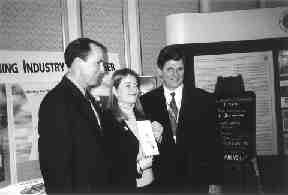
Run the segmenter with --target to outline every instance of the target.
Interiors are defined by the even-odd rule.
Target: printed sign
[[[242,162],[247,160],[255,154],[256,121],[255,120],[255,96],[252,92],[247,94],[239,97],[222,97],[218,98],[217,103],[217,128],[220,132],[222,138],[224,149],[224,160],[232,162]]]

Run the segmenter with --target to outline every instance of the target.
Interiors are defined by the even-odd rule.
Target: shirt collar
[[[177,107],[179,108],[181,107],[182,95],[183,88],[183,84],[180,85],[180,86],[173,90],[169,89],[163,85],[164,90],[164,94],[166,101],[167,104],[169,104],[171,100],[171,98],[172,98],[170,94],[173,92],[175,92],[175,99]]]

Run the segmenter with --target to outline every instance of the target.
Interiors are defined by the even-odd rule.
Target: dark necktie
[[[171,99],[170,103],[169,104],[169,116],[171,124],[172,131],[173,133],[173,137],[176,138],[177,123],[178,109],[176,105],[175,96],[175,92],[173,92],[170,94],[172,98]]]
[[[173,92],[170,94],[172,98],[169,105],[171,109],[176,120],[177,122],[178,110],[175,99],[175,92]]]
[[[89,101],[91,108],[93,111],[95,115],[95,116],[97,119],[99,127],[101,128],[101,125],[99,115],[98,113],[100,110],[99,104],[98,106],[95,100],[91,94],[86,90],[85,92],[85,96],[88,101]]]

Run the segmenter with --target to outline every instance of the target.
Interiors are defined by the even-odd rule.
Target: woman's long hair
[[[138,91],[140,92],[140,80],[138,74],[134,71],[130,69],[126,68],[121,69],[117,70],[113,73],[111,80],[110,91],[108,100],[107,105],[107,109],[110,110],[117,120],[120,121],[127,120],[128,118],[125,113],[122,112],[119,106],[117,97],[113,94],[113,87],[118,88],[122,80],[128,76],[132,76],[136,78]],[[137,120],[143,120],[145,119],[145,115],[139,97],[140,93],[138,93],[138,95],[134,108],[134,112]]]

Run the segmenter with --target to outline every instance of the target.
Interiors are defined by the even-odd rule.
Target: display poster
[[[279,73],[280,87],[280,91],[281,111],[282,122],[283,142],[283,151],[285,155],[288,155],[288,51],[287,49],[285,50],[279,50],[278,55],[278,67]]]
[[[7,119],[6,127],[1,132],[7,131],[5,137],[9,140],[4,146],[4,168],[5,172],[3,181],[0,185],[4,186],[8,184],[17,182],[41,176],[38,163],[38,134],[37,130],[38,118],[38,111],[41,100],[48,91],[57,84],[67,70],[64,60],[63,52],[50,52],[28,51],[12,51],[0,50],[0,82],[2,87],[2,95],[5,94],[5,100],[6,101],[1,101],[1,117]],[[3,92],[5,88],[5,93]]]
[[[105,68],[106,72],[105,76],[103,77],[101,85],[92,89],[91,88],[91,93],[96,99],[100,99],[100,97],[104,97],[109,95],[109,88],[111,80],[112,75],[115,70],[120,69],[119,59],[118,54],[114,53],[108,53],[108,60],[109,62]]]
[[[7,104],[7,97],[6,88],[4,83],[0,83],[0,188],[3,186],[8,185],[10,182],[10,164],[9,160],[10,152],[8,138],[8,123]]]
[[[50,52],[28,51],[0,51],[0,115],[1,119],[0,124],[0,188],[10,184],[14,184],[18,182],[41,177],[38,159],[38,112],[40,104],[43,98],[47,93],[51,89],[62,79],[63,75],[67,72],[67,68],[64,62],[64,57],[63,52]],[[115,70],[119,65],[118,54],[114,53],[108,53],[108,63],[105,67],[106,71],[111,72]]]
[[[281,76],[280,78],[280,105],[282,121],[282,129],[284,133],[288,133],[288,80],[281,80]],[[281,75],[281,73],[279,74]],[[287,149],[288,151],[288,148]]]
[[[14,83],[11,85],[13,102],[12,100],[13,116],[12,121],[13,121],[15,141],[16,147],[16,159],[17,163],[19,163],[31,160],[38,160],[38,153],[37,146],[38,136],[37,132],[38,118],[38,112],[41,101],[48,91],[58,83],[49,82],[40,83],[32,82],[24,82],[22,83]]]
[[[244,82],[245,90],[254,92],[256,96],[256,150],[258,155],[277,155],[277,131],[276,124],[275,101],[273,62],[273,58],[272,51],[264,51],[262,52],[236,53],[213,55],[207,55],[195,56],[194,63],[195,85],[209,92],[213,93],[214,91],[218,76],[228,77],[229,76],[234,76],[241,74]]]
[[[244,92],[240,95],[234,96],[223,96],[217,97],[216,105],[217,115],[217,129],[222,137],[222,140],[224,152],[224,160],[230,162],[244,162],[250,159],[255,156],[255,129],[255,97],[254,93],[250,92]]]

